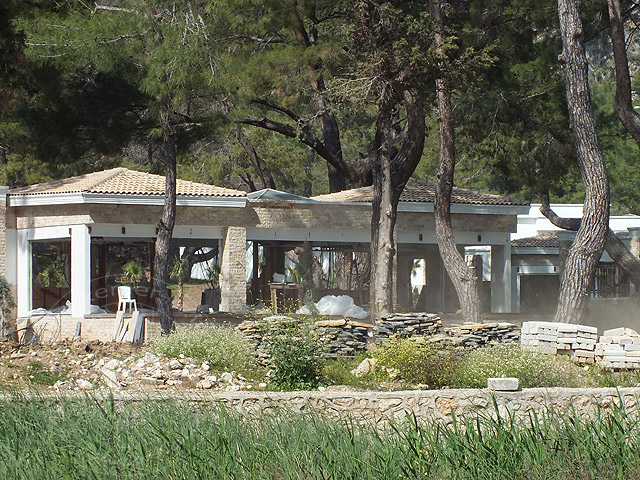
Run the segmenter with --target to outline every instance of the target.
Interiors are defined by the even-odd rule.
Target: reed
[[[79,400],[66,399],[26,398],[16,395],[0,403],[0,478],[23,479],[212,479],[398,479],[402,478],[465,479],[595,479],[638,478],[640,474],[640,454],[637,417],[617,406],[591,416],[547,414],[520,420],[511,415],[497,415],[497,404],[485,414],[453,420],[449,426],[412,417],[383,428],[374,424],[361,424],[351,419],[330,419],[313,413],[295,414],[280,411],[251,415],[226,410],[217,404],[192,405],[176,400],[153,400],[119,405],[110,397]]]

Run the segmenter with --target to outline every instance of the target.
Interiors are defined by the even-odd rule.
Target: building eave
[[[9,207],[56,205],[81,204],[139,205],[158,206],[164,205],[164,195],[134,194],[110,194],[77,192],[79,193],[29,195],[9,194]],[[242,208],[246,206],[248,200],[244,197],[185,196],[177,195],[176,206],[195,207],[221,207]]]

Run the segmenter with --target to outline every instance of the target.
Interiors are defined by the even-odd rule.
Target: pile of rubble
[[[430,336],[439,333],[442,326],[441,320],[436,314],[422,313],[409,313],[407,314],[392,314],[382,317],[380,321],[375,325],[374,330],[377,341],[384,340],[391,338],[405,338],[415,336]]]
[[[369,338],[369,333],[373,327],[372,325],[355,321],[343,319],[333,320],[318,321],[314,323],[312,334],[321,346],[323,354],[326,358],[336,358],[339,356],[351,356],[365,349]]]
[[[475,348],[496,345],[515,345],[519,343],[520,335],[520,330],[518,326],[514,324],[506,322],[493,322],[489,323],[467,323],[449,328],[445,329],[445,336],[449,338],[451,343],[457,346],[467,348]]]
[[[261,365],[266,366],[270,364],[269,355],[269,344],[272,339],[289,335],[294,336],[304,334],[317,341],[321,347],[322,355],[326,358],[335,358],[343,355],[350,356],[366,349],[367,344],[372,325],[348,319],[326,320],[321,320],[311,324],[301,324],[299,320],[287,316],[276,315],[256,320],[245,321],[237,327],[240,332],[255,345],[258,361]]]
[[[595,357],[596,361],[600,366],[610,368],[615,368],[636,369],[640,368],[640,335],[634,330],[627,328],[622,327],[604,331],[595,347]]]
[[[177,359],[169,359],[147,352],[144,356],[136,360],[132,357],[121,360],[113,358],[104,358],[94,361],[89,360],[87,364],[87,374],[80,378],[71,378],[67,380],[56,382],[53,387],[56,391],[71,390],[88,390],[101,386],[105,386],[111,389],[120,389],[128,387],[150,386],[155,387],[178,387],[202,389],[215,389],[227,391],[234,391],[253,388],[252,384],[247,381],[244,377],[227,372],[220,374],[213,374],[208,363],[204,362],[198,362],[182,355]],[[266,388],[267,384],[260,384],[258,388]]]
[[[541,322],[534,321],[523,323],[521,331],[521,345],[525,348],[553,355],[570,355],[573,360],[588,363],[594,363],[596,342],[598,338],[596,327],[552,322]]]

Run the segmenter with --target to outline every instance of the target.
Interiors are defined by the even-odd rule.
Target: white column
[[[496,313],[512,313],[512,286],[513,282],[511,264],[511,246],[509,240],[502,245],[491,245],[491,312]]]
[[[80,318],[89,313],[90,308],[91,280],[91,259],[90,252],[91,238],[88,229],[86,225],[76,225],[71,227],[71,299],[72,307],[71,312],[73,317]]]
[[[17,288],[16,293],[17,312],[18,316],[25,316],[31,308],[31,280],[32,270],[31,247],[28,237],[28,232],[24,230],[18,230],[16,235],[17,239],[17,266],[18,264],[16,279]]]

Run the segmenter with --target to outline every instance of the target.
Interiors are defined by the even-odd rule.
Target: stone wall
[[[348,319],[321,320],[306,326],[305,334],[317,341],[321,347],[326,358],[335,358],[339,356],[351,356],[366,349],[374,335],[376,344],[389,339],[414,337],[430,343],[435,343],[458,348],[475,348],[499,344],[512,345],[519,343],[520,329],[515,324],[507,323],[467,324],[441,329],[441,319],[433,314],[417,313],[391,315],[382,319],[376,326]],[[286,331],[293,331],[300,326],[300,319],[277,315],[257,320],[243,321],[238,327],[239,331],[256,345],[259,360],[265,365],[269,363],[267,343],[270,337],[276,336]]]
[[[328,388],[323,391],[297,392],[285,392],[181,393],[181,399],[195,403],[206,402],[217,402],[230,408],[249,413],[266,412],[279,408],[295,412],[307,412],[311,410],[334,417],[351,417],[361,421],[383,422],[387,420],[403,420],[408,415],[414,415],[421,420],[435,420],[450,424],[452,412],[458,417],[466,415],[495,413],[494,399],[501,414],[513,413],[517,418],[527,421],[532,411],[540,415],[550,409],[560,414],[575,411],[582,415],[595,415],[598,409],[606,411],[622,401],[630,413],[637,413],[640,388],[601,388],[593,389],[571,388],[536,388],[510,392],[493,391],[486,389],[451,389],[443,390],[380,392],[358,392]],[[114,392],[117,401],[148,400],[154,398],[153,394],[145,393],[144,398],[122,392]],[[166,394],[157,398],[166,400]]]
[[[308,229],[319,228],[340,230],[344,229],[369,231],[371,223],[371,208],[367,205],[304,204],[293,206],[285,202],[250,202],[245,208],[195,207],[177,206],[176,225],[213,226],[234,226],[255,227],[269,229]],[[27,228],[98,223],[117,224],[155,225],[162,214],[162,205],[96,205],[72,204],[70,205],[45,205],[34,207],[15,207],[17,229]],[[510,232],[516,229],[516,215],[487,215],[453,214],[452,223],[456,230],[464,232],[485,232],[489,224],[492,232]],[[398,212],[397,227],[399,231],[433,231],[433,213],[417,212]]]

